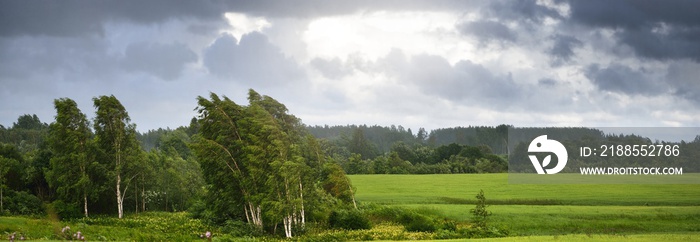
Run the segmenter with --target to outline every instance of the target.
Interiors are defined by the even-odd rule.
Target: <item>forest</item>
[[[54,99],[55,119],[49,123],[43,122],[35,115],[22,115],[9,127],[0,126],[0,215],[48,216],[66,220],[96,216],[108,216],[120,219],[126,215],[157,211],[170,212],[186,211],[191,217],[212,225],[226,226],[244,235],[274,235],[292,237],[316,227],[365,228],[362,215],[358,215],[358,203],[355,198],[356,189],[346,174],[419,174],[502,173],[508,171],[508,154],[525,152],[525,144],[507,134],[511,125],[457,127],[427,131],[421,127],[416,133],[401,126],[384,127],[375,125],[308,126],[288,111],[285,105],[268,96],[249,90],[247,105],[238,104],[227,97],[211,93],[209,97],[197,97],[197,114],[187,126],[138,132],[127,111],[115,96],[101,96],[93,98],[95,116],[91,121],[71,98]],[[560,133],[568,149],[577,145],[574,140],[650,142],[639,136],[607,136],[596,130],[581,128],[558,128],[547,132]],[[700,138],[690,143],[683,142],[684,150],[695,150],[680,158],[679,165],[690,164],[690,156],[697,154]],[[536,133],[542,131],[534,128],[525,131]]]

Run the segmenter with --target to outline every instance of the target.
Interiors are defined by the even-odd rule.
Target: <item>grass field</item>
[[[521,241],[700,241],[700,185],[694,184],[687,185],[679,184],[667,185],[649,184],[645,185],[623,184],[606,185],[600,184],[593,185],[571,184],[563,185],[541,184],[507,184],[507,174],[457,174],[453,175],[353,175],[349,177],[357,189],[356,198],[363,207],[383,207],[370,204],[382,204],[390,207],[403,207],[441,219],[446,218],[468,225],[471,218],[470,209],[474,208],[475,196],[480,189],[484,190],[491,214],[489,225],[509,231],[509,237],[488,239],[454,240],[449,241],[491,241],[498,242]],[[0,217],[0,240],[6,240],[9,233],[19,232],[33,240],[65,240],[60,230],[69,225],[72,233],[80,231],[90,240],[143,241],[186,241],[201,240],[198,236],[207,231],[214,232],[214,241],[279,241],[282,237],[238,238],[222,232],[221,228],[211,227],[196,219],[192,219],[185,213],[150,212],[139,214],[129,214],[122,220],[112,217],[95,217],[65,221],[49,218]],[[407,240],[441,238],[427,232],[407,232],[403,225],[392,223],[379,223],[370,230],[343,231],[323,229],[300,237],[301,241],[334,240],[384,240],[388,239]]]
[[[564,185],[546,184],[508,184],[507,174],[454,174],[452,175],[355,175],[349,176],[357,190],[356,197],[358,201],[376,203],[427,210],[457,220],[468,221],[470,217],[469,210],[474,207],[474,197],[480,189],[484,191],[493,214],[490,219],[492,224],[507,228],[514,236],[548,236],[556,241],[552,236],[570,235],[584,235],[581,240],[588,240],[590,235],[627,235],[644,234],[650,236],[689,236],[697,240],[700,233],[700,184],[647,184],[643,185],[629,184],[568,184]],[[546,237],[535,237],[534,241]],[[638,238],[643,241],[646,237],[642,236]]]
[[[647,242],[672,241],[696,241],[700,240],[700,234],[646,234],[624,235],[588,235],[577,234],[573,235],[538,236],[529,236],[511,237],[499,238],[477,239],[445,240],[441,241],[450,242],[462,242],[460,241],[469,242],[549,242],[553,241],[557,242],[566,241],[571,241],[575,242],[579,241],[583,242],[598,241],[624,241]]]
[[[63,235],[70,236],[79,231],[84,234],[87,241],[190,241],[198,239],[200,234],[210,231],[217,232],[196,219],[192,219],[184,212],[177,213],[161,212],[150,212],[146,213],[126,215],[124,219],[118,219],[114,217],[94,217],[69,221],[60,221],[56,219],[16,217],[0,217],[0,240],[6,240],[10,233],[16,232],[25,236],[30,240],[47,240],[62,241],[67,240]],[[71,228],[67,233],[62,233],[61,229],[67,226]]]

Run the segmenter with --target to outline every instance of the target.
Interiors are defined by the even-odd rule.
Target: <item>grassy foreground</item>
[[[357,190],[356,197],[359,201],[414,208],[460,221],[468,221],[471,217],[469,210],[474,207],[474,196],[480,189],[484,190],[493,215],[490,219],[491,224],[507,228],[512,236],[536,236],[534,241],[549,238],[556,240],[564,235],[586,235],[582,240],[592,239],[587,235],[600,236],[604,241],[607,236],[630,236],[643,241],[647,238],[636,234],[655,236],[689,236],[696,239],[700,230],[700,184],[563,184],[508,184],[507,174],[454,174],[452,175],[355,175],[349,176]],[[574,236],[564,241],[578,237]]]
[[[81,232],[87,241],[189,241],[199,239],[199,235],[212,230],[198,220],[189,218],[186,213],[149,212],[136,215],[127,215],[123,220],[115,217],[98,217],[68,221],[58,221],[57,219],[41,218],[9,217],[0,217],[0,239],[5,241],[10,233],[16,232],[18,237],[22,234],[29,240],[69,240],[73,233]],[[62,229],[67,226],[71,229],[67,233],[62,233]]]
[[[451,240],[441,240],[443,241],[456,242],[460,241],[477,242],[522,242],[520,241],[529,242],[571,241],[575,242],[578,241],[624,241],[647,242],[670,241],[700,241],[700,234],[646,234],[624,235],[588,235],[576,234],[574,235],[539,236],[506,237],[506,238],[473,239]]]
[[[354,175],[349,176],[357,190],[356,199],[365,204],[384,204],[390,207],[405,207],[422,213],[468,223],[472,217],[468,211],[474,207],[474,197],[480,189],[484,189],[489,205],[488,210],[492,212],[489,223],[509,231],[511,237],[488,239],[452,240],[448,241],[658,241],[700,241],[700,185],[695,184],[651,185],[618,184],[612,185],[595,184],[597,185],[507,184],[507,174],[457,174],[453,175]],[[221,232],[221,228],[210,227],[184,213],[149,212],[136,215],[132,213],[121,220],[113,217],[98,217],[68,221],[46,218],[0,217],[0,240],[7,240],[9,233],[17,232],[32,240],[63,241],[67,240],[61,229],[68,225],[71,229],[71,234],[81,230],[88,241],[207,241],[198,237],[207,231],[214,232],[213,241],[256,241],[261,240],[280,241],[282,237],[246,238],[236,238]],[[370,230],[347,231],[327,230],[314,231],[304,236],[296,237],[299,241],[338,240],[405,240],[438,238],[433,234],[422,232],[407,232],[400,224],[377,224]]]

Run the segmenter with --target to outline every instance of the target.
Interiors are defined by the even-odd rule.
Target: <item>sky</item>
[[[285,104],[290,112],[309,125],[361,124],[433,129],[460,126],[512,124],[518,126],[657,127],[700,127],[700,13],[700,1],[601,0],[483,1],[442,0],[274,1],[165,1],[105,1],[70,0],[66,1],[0,1],[0,124],[9,127],[23,114],[36,114],[44,122],[53,122],[55,114],[52,100],[64,97],[73,98],[88,117],[95,117],[91,98],[103,95],[115,95],[123,104],[139,131],[187,125],[196,114],[196,98],[213,92],[245,105],[248,88],[270,96]]]

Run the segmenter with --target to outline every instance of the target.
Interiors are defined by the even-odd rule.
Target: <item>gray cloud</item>
[[[575,22],[598,27],[606,27],[630,29],[643,28],[648,27],[652,24],[662,22],[673,25],[688,26],[696,26],[700,20],[700,15],[697,14],[697,9],[700,9],[700,2],[689,0],[681,0],[661,2],[650,0],[625,0],[613,1],[599,0],[575,1],[569,1],[571,12],[571,20]]]
[[[598,28],[608,28],[616,30],[616,37],[620,44],[626,45],[632,48],[638,56],[660,60],[689,58],[699,62],[700,60],[700,33],[700,15],[697,11],[700,7],[700,1],[693,1],[683,0],[662,2],[647,0],[625,0],[615,1],[593,0],[585,1],[570,1],[571,17],[568,22]]]
[[[490,2],[487,12],[489,16],[496,17],[503,20],[518,21],[526,20],[531,23],[540,23],[547,17],[558,19],[562,17],[556,10],[547,7],[539,4],[534,0],[507,0],[503,1],[498,0]]]
[[[413,56],[407,61],[402,59],[403,55],[397,51],[394,51],[378,64],[386,66],[389,59],[397,64],[391,69],[396,70],[395,74],[399,80],[416,86],[425,93],[429,95],[461,103],[470,103],[470,101],[477,101],[488,106],[497,106],[502,107],[521,97],[518,86],[512,79],[511,74],[503,75],[494,74],[484,67],[467,60],[460,61],[451,66],[444,57],[431,55],[419,55]]]
[[[649,110],[696,111],[700,104],[700,63],[700,17],[697,13],[700,2],[681,0],[662,2],[645,0],[577,1],[554,0],[555,4],[570,4],[571,16],[563,16],[540,1],[479,0],[475,1],[451,0],[390,0],[324,1],[320,0],[260,1],[187,0],[119,1],[68,0],[64,1],[0,1],[0,97],[2,122],[10,123],[21,113],[37,113],[47,123],[55,112],[51,107],[51,99],[65,96],[81,100],[86,113],[90,113],[90,97],[104,94],[115,94],[126,104],[140,128],[185,125],[191,116],[194,97],[211,91],[235,92],[252,87],[308,112],[318,120],[327,120],[322,110],[335,109],[344,123],[347,117],[341,114],[369,112],[356,106],[356,98],[343,88],[346,83],[330,83],[326,80],[313,80],[314,85],[307,85],[305,71],[317,71],[329,79],[373,78],[378,86],[367,86],[380,104],[370,104],[383,120],[398,119],[410,114],[428,123],[435,122],[435,115],[420,114],[420,102],[430,109],[448,99],[455,108],[474,107],[504,114],[493,118],[517,124],[521,118],[507,119],[524,109],[536,109],[552,117],[580,111],[603,112],[600,117],[613,116],[620,120],[649,116]],[[484,43],[509,44],[510,49],[485,58],[448,62],[447,57],[431,55],[408,56],[396,48],[378,61],[369,61],[360,55],[341,59],[313,59],[305,44],[304,30],[315,17],[370,13],[376,11],[432,11],[456,15],[478,13],[479,18],[457,23],[458,31]],[[230,35],[219,35],[222,29],[231,27],[223,16],[226,11],[266,18],[273,25],[262,33],[245,34],[240,42]],[[538,62],[542,53],[549,56],[552,66],[540,65],[530,66],[508,61],[511,57],[536,52],[534,57]],[[649,102],[638,109],[629,109],[622,100]],[[586,77],[597,88],[591,92],[585,91]],[[583,116],[572,117],[585,125],[591,119]],[[300,64],[285,54],[312,61]],[[467,115],[455,114],[453,118],[461,123]],[[682,124],[697,125],[697,119],[686,121],[679,119]],[[416,96],[415,100],[396,102],[399,98]],[[530,117],[535,124],[544,124],[540,117]],[[668,102],[676,102],[686,106],[669,107]],[[441,113],[443,109],[435,108],[430,114]],[[489,48],[482,53],[495,54],[493,49]],[[386,87],[394,87],[393,93],[386,93]],[[588,65],[595,62],[620,64]],[[486,66],[504,66],[497,70]],[[162,79],[180,81],[163,83]],[[559,21],[545,22],[549,18]],[[393,112],[397,115],[381,116]]]
[[[104,31],[103,24],[108,21],[128,21],[145,24],[158,23],[174,18],[183,19],[191,18],[211,20],[217,19],[223,21],[223,12],[237,12],[270,17],[290,17],[305,18],[353,13],[360,10],[441,10],[470,9],[484,4],[480,1],[442,0],[431,1],[413,0],[397,2],[393,0],[326,1],[312,0],[274,1],[276,0],[246,1],[203,0],[199,1],[179,0],[117,1],[69,0],[59,2],[48,0],[27,1],[12,0],[8,1],[0,1],[0,36],[37,35],[60,36],[78,36],[94,34],[101,35]]]
[[[166,80],[173,80],[180,76],[185,65],[197,61],[197,55],[185,45],[180,43],[165,44],[157,43],[137,42],[129,45],[125,51],[125,58],[122,60],[122,64],[126,70],[133,71],[139,71],[152,74]]]
[[[239,44],[234,37],[228,34],[223,34],[210,46],[204,52],[204,64],[212,74],[225,78],[234,78],[238,81],[250,83],[256,83],[264,86],[274,84],[282,84],[303,79],[305,74],[294,60],[287,57],[275,46],[270,43],[265,35],[257,32],[243,35]]]
[[[244,12],[259,15],[275,17],[292,17],[305,18],[334,15],[350,14],[359,11],[376,11],[381,10],[404,11],[462,11],[477,8],[489,1],[435,0],[431,1],[415,0],[405,0],[401,1],[391,0],[365,0],[347,1],[301,0],[284,1],[268,0],[261,0],[259,1],[241,1],[227,2],[229,7],[239,12]]]
[[[81,73],[80,75],[88,77],[97,77],[108,76],[114,71],[118,57],[107,53],[108,45],[102,39],[94,37],[81,38],[69,37],[31,37],[27,36],[18,38],[0,38],[0,80],[15,79],[21,79],[40,74],[51,74],[54,80],[80,81],[85,77],[72,77],[71,73]]]
[[[588,66],[584,71],[587,78],[600,90],[632,95],[657,95],[668,91],[666,87],[657,81],[650,78],[648,74],[643,70],[634,70],[629,67],[617,64],[613,64],[607,67],[603,68],[596,64]]]
[[[325,77],[329,79],[339,79],[344,77],[352,73],[352,69],[343,64],[340,59],[336,57],[330,60],[323,59],[319,58],[314,58],[310,63],[310,65],[319,71]]]
[[[492,21],[475,21],[473,22],[468,22],[459,24],[458,28],[462,34],[468,35],[472,35],[478,39],[483,43],[490,41],[511,42],[516,41],[517,36],[512,30],[503,24],[498,22]]]
[[[633,48],[637,55],[643,57],[662,60],[690,58],[700,63],[700,26],[690,27],[668,26],[667,33],[657,32],[653,32],[652,29],[631,29],[620,32],[617,36],[621,43],[625,44]]]
[[[669,67],[666,77],[669,83],[672,87],[675,94],[700,104],[700,81],[697,80],[700,76],[700,64],[687,61],[672,63]]]
[[[554,65],[558,65],[567,62],[571,60],[572,56],[574,56],[574,48],[578,47],[583,45],[583,42],[572,36],[562,35],[555,35],[553,38],[554,42],[553,46],[548,52],[553,58]]]
[[[140,1],[106,1],[74,0],[60,1],[41,0],[37,1],[0,1],[0,36],[36,35],[55,36],[81,36],[93,34],[102,35],[104,31],[103,25],[106,21],[115,20],[123,20],[141,23],[154,23],[173,18],[186,18],[190,17],[202,19],[222,19],[224,11],[231,9],[216,1],[192,1],[182,0],[172,1],[162,0]]]
[[[543,78],[537,81],[539,86],[547,87],[551,87],[556,86],[557,82],[556,80],[549,78]]]

